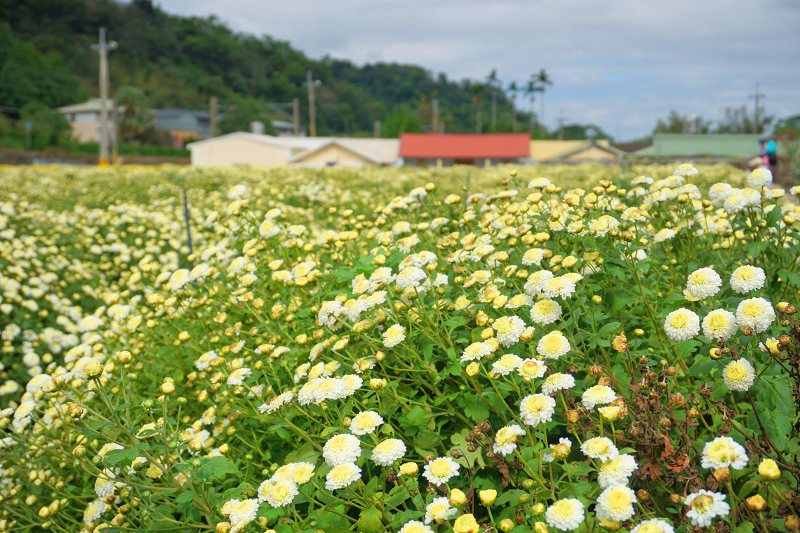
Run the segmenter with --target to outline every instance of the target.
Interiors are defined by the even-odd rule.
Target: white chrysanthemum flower
[[[712,340],[721,339],[727,340],[735,334],[738,329],[738,325],[734,314],[724,309],[715,309],[706,315],[702,322],[702,329],[705,336]]]
[[[726,516],[730,511],[730,507],[725,501],[726,496],[723,494],[702,489],[697,492],[691,494],[686,498],[685,503],[689,508],[686,514],[694,526],[701,527],[707,527],[711,525],[715,518]]]
[[[553,278],[554,274],[548,270],[541,270],[531,274],[525,282],[524,289],[527,294],[534,296],[542,294],[542,286],[544,282]]]
[[[664,242],[673,238],[678,233],[673,229],[669,228],[665,228],[660,230],[654,235],[653,240],[654,242],[659,243]]]
[[[85,524],[91,525],[101,517],[106,511],[108,507],[104,500],[99,498],[90,502],[84,510],[83,519]]]
[[[547,298],[552,298],[559,297],[563,299],[568,299],[573,295],[576,289],[576,285],[575,281],[566,275],[562,275],[542,282],[541,287],[541,293]]]
[[[556,322],[561,317],[562,311],[561,306],[556,301],[549,299],[543,299],[538,301],[531,307],[530,316],[532,321],[536,324],[544,326]]]
[[[515,354],[505,354],[492,364],[492,368],[493,372],[498,375],[505,376],[518,370],[523,361],[520,357]]]
[[[748,464],[748,457],[745,448],[728,436],[722,437],[718,437],[705,444],[702,454],[701,467],[706,468],[717,469],[730,467],[736,469],[742,469]]]
[[[738,359],[727,364],[722,373],[723,381],[728,388],[733,391],[743,392],[749,390],[753,384],[756,377],[756,372],[752,364],[745,359]]]
[[[452,459],[448,457],[439,457],[426,464],[424,468],[423,475],[428,481],[434,485],[439,486],[447,482],[453,477],[458,475],[459,469],[459,465]]]
[[[115,473],[108,469],[104,469],[97,477],[95,483],[95,492],[98,498],[105,498],[112,495],[115,489]]]
[[[505,426],[498,430],[495,436],[493,447],[493,452],[505,456],[511,454],[517,447],[517,443],[518,437],[524,436],[527,433],[519,425],[514,424],[507,426]]]
[[[621,521],[625,521],[631,518],[635,512],[634,505],[637,501],[634,491],[628,487],[623,485],[617,485],[606,488],[598,497],[595,512],[598,519],[602,520]]]
[[[229,375],[227,380],[227,384],[233,386],[238,386],[243,384],[245,378],[252,374],[252,370],[246,367],[242,367],[235,370]]]
[[[708,266],[694,271],[687,277],[686,289],[694,298],[699,299],[707,298],[716,294],[719,290],[722,284],[722,280],[718,273]]]
[[[548,368],[543,361],[535,358],[528,358],[521,361],[518,371],[519,374],[526,383],[536,378],[542,377]]]
[[[596,437],[585,440],[581,446],[581,451],[588,457],[594,459],[599,459],[601,462],[618,457],[619,453],[617,448],[609,438],[605,437]]]
[[[425,271],[418,267],[414,266],[410,266],[402,269],[398,274],[395,280],[397,287],[404,289],[418,287],[422,281],[427,278]]]
[[[599,468],[598,481],[601,488],[605,488],[616,485],[627,485],[630,478],[638,466],[634,457],[629,454],[621,454],[614,458],[606,460]]]
[[[426,524],[433,522],[440,523],[452,517],[457,513],[457,509],[451,506],[447,497],[446,496],[434,498],[431,503],[426,506],[425,521]]]
[[[258,493],[258,499],[262,502],[266,501],[271,507],[278,508],[291,504],[298,493],[297,485],[292,480],[270,479],[265,481],[259,486]]]
[[[405,329],[401,324],[396,324],[389,327],[383,334],[383,345],[388,348],[394,347],[405,339]]]
[[[547,508],[545,515],[546,522],[550,527],[560,531],[572,531],[578,529],[584,520],[584,510],[583,505],[579,500],[570,498],[556,501]]]
[[[749,292],[763,288],[766,280],[766,275],[764,270],[759,267],[748,265],[738,267],[731,275],[730,280],[731,287],[737,294],[745,294]]]
[[[552,397],[542,394],[531,394],[522,399],[520,407],[520,412],[523,422],[528,425],[536,426],[543,422],[550,422],[554,413],[555,401]]]
[[[582,398],[582,405],[588,410],[592,410],[595,406],[602,405],[606,405],[614,401],[617,397],[615,391],[610,387],[606,385],[595,385],[584,391]]]
[[[575,379],[571,374],[561,373],[553,373],[546,378],[542,386],[542,393],[549,395],[559,391],[571,389],[575,384]]]
[[[384,419],[377,413],[373,411],[364,411],[353,417],[349,426],[350,431],[355,435],[363,435],[372,433],[376,429],[384,422]]]
[[[653,519],[646,520],[640,523],[631,530],[631,533],[674,533],[674,528],[670,523],[662,519],[655,518]]]
[[[231,526],[230,533],[237,533],[246,528],[248,524],[255,520],[259,505],[259,500],[254,498],[242,500],[235,499],[227,501],[223,506],[221,510],[222,514],[229,518]]]
[[[392,438],[384,440],[377,444],[373,450],[371,457],[372,461],[381,466],[389,466],[404,456],[407,449],[405,445],[401,440]]]
[[[763,298],[758,297],[744,300],[737,305],[736,315],[736,319],[740,327],[748,327],[752,329],[754,333],[763,333],[772,323],[776,318],[775,312],[770,302]]]
[[[397,533],[434,533],[434,530],[430,527],[419,521],[415,520],[410,521],[405,523]]]
[[[507,347],[512,345],[519,341],[520,337],[526,329],[524,321],[516,315],[497,318],[492,325],[497,334],[497,339],[503,347]]]
[[[732,192],[733,188],[730,184],[723,182],[713,184],[709,189],[708,195],[710,200],[716,205],[721,205],[725,200]]]
[[[278,468],[270,479],[273,480],[290,481],[299,486],[309,481],[313,475],[315,470],[315,466],[313,463],[305,462],[295,462],[293,463],[289,463]]]
[[[336,490],[346,487],[361,478],[361,469],[353,463],[345,463],[336,466],[330,470],[326,476],[325,488],[328,490]]]
[[[460,359],[462,362],[478,360],[491,354],[493,350],[490,344],[484,341],[480,342],[475,342],[466,347],[463,352]]]
[[[543,336],[539,341],[536,349],[538,354],[546,359],[558,359],[567,353],[571,347],[568,339],[559,331],[553,331]]]
[[[361,449],[359,441],[355,436],[348,434],[337,434],[329,439],[323,447],[323,456],[327,464],[331,466],[335,466],[348,463],[353,463],[357,460],[361,453]]]
[[[259,233],[262,237],[266,238],[270,238],[275,236],[279,234],[281,230],[279,225],[272,219],[266,218],[259,226]]]
[[[539,265],[543,259],[546,251],[540,248],[533,248],[526,251],[521,260],[522,265],[526,266],[535,265]]]
[[[760,167],[753,170],[746,178],[746,186],[751,188],[758,189],[773,182],[773,175],[769,169],[764,167]]]
[[[671,340],[678,341],[682,341],[690,339],[695,336],[700,332],[700,320],[696,313],[684,308],[680,308],[670,313],[665,317],[664,328],[667,335]]]

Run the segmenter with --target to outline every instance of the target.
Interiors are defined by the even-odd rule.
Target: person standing
[[[765,151],[765,155],[768,161],[769,169],[774,176],[776,174],[777,158],[777,144],[774,137],[770,137],[766,144]]]

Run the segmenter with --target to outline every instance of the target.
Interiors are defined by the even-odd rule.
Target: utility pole
[[[293,128],[293,132],[295,136],[300,136],[300,117],[299,98],[295,97],[292,101],[292,108]]]
[[[102,26],[99,30],[99,42],[90,46],[92,49],[97,51],[99,55],[99,79],[101,106],[100,145],[99,163],[102,165],[107,164],[109,160],[109,122],[108,112],[109,108],[108,95],[109,84],[108,63],[108,52],[117,48],[117,43],[114,41],[106,42],[106,29]]]
[[[322,82],[319,80],[314,80],[311,70],[307,70],[306,83],[308,91],[309,119],[309,135],[315,138],[317,133],[316,128],[316,116],[315,93],[315,89],[320,86]]]
[[[376,119],[374,122],[373,134],[375,138],[380,138],[381,136],[382,124],[380,119]]]
[[[559,123],[558,140],[563,140],[563,136],[564,122],[566,118],[563,113],[563,109],[559,111],[558,123]]]
[[[491,124],[490,128],[491,132],[496,132],[497,112],[497,92],[495,87],[491,87],[492,92],[491,97],[492,97],[491,104]]]
[[[756,83],[755,93],[748,96],[749,99],[754,99],[754,125],[755,133],[761,133],[760,114],[760,99],[766,97],[766,95],[760,92],[760,84]]]
[[[432,123],[431,127],[432,129],[432,133],[439,133],[439,106],[438,99],[434,98],[432,101]]]
[[[218,101],[216,96],[211,96],[209,99],[209,111],[210,115],[209,122],[209,137],[213,138],[217,135],[218,119]]]

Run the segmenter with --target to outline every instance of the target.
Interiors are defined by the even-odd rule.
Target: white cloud
[[[546,68],[555,82],[547,96],[547,122],[554,125],[559,108],[573,121],[595,121],[614,134],[629,137],[648,133],[658,117],[665,116],[671,108],[716,119],[725,106],[748,103],[747,96],[760,80],[768,113],[779,115],[800,112],[800,71],[797,67],[800,45],[796,29],[800,23],[800,3],[793,0],[672,0],[668,3],[637,0],[408,0],[400,2],[353,0],[298,0],[291,2],[259,2],[252,0],[161,0],[160,5],[169,12],[204,16],[214,14],[238,31],[286,39],[312,57],[327,55],[349,59],[357,63],[388,61],[418,64],[456,79],[464,77],[483,78],[495,67],[503,81],[523,81],[538,68]]]

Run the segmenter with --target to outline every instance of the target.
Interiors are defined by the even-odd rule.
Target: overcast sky
[[[287,40],[314,59],[327,55],[351,60],[359,64],[381,61],[417,64],[452,78],[485,78],[494,67],[503,81],[525,82],[531,73],[545,67],[555,83],[545,96],[545,122],[554,127],[561,111],[569,121],[597,123],[616,138],[629,139],[649,133],[658,119],[673,109],[717,120],[726,106],[753,105],[748,98],[759,81],[767,113],[780,117],[800,113],[800,0],[407,0],[403,1],[327,0],[159,0],[159,4],[168,12],[184,15],[216,15],[235,30]]]

